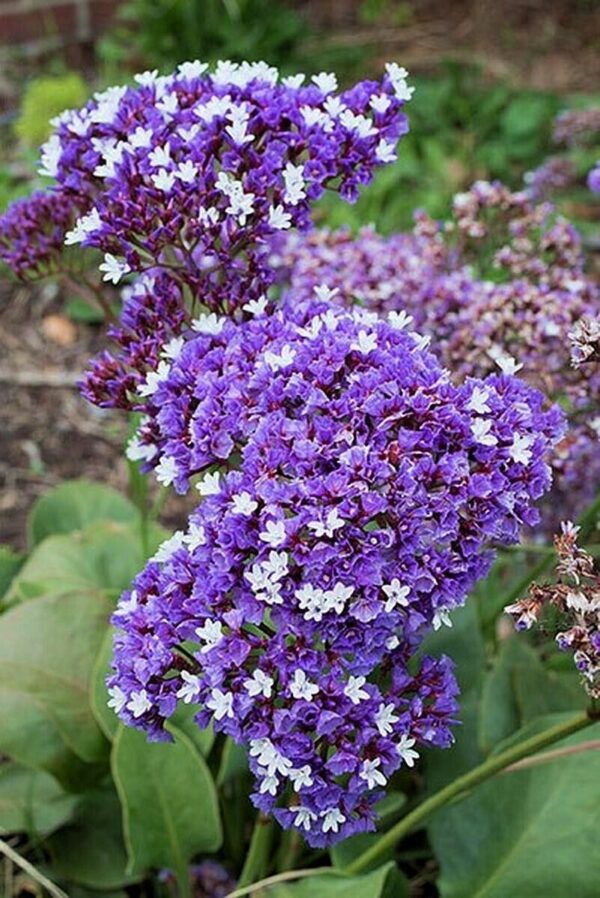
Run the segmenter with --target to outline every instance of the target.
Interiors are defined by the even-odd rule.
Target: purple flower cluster
[[[515,541],[522,523],[536,520],[531,504],[549,487],[550,474],[543,455],[563,430],[559,411],[543,411],[543,396],[515,378],[499,375],[454,386],[417,334],[405,332],[403,319],[393,315],[387,322],[361,310],[349,312],[319,300],[293,312],[277,312],[189,337],[161,374],[154,416],[140,444],[150,446],[152,427],[176,430],[172,440],[152,446],[161,459],[174,459],[176,485],[184,489],[190,475],[209,465],[197,485],[203,499],[185,531],[178,532],[161,548],[122,599],[116,614],[115,673],[109,682],[113,705],[127,723],[144,729],[154,738],[165,738],[164,723],[180,700],[201,705],[196,720],[247,745],[255,781],[254,804],[301,832],[312,846],[322,846],[374,826],[374,804],[401,763],[413,765],[417,745],[450,745],[456,686],[448,659],[414,658],[425,633],[440,626],[491,564],[490,541]],[[239,468],[224,474],[213,464],[230,462],[237,455]]]
[[[82,110],[64,112],[56,121],[56,130],[42,151],[42,172],[57,179],[57,194],[85,212],[65,235],[66,243],[98,248],[105,254],[100,269],[105,281],[117,284],[125,274],[163,270],[212,311],[230,313],[251,301],[260,302],[273,277],[266,260],[267,240],[279,231],[310,225],[310,205],[329,187],[354,202],[360,187],[370,181],[375,167],[394,161],[397,141],[409,128],[402,108],[411,95],[404,69],[390,63],[381,82],[364,81],[338,94],[336,75],[320,73],[305,86],[302,74],[279,80],[278,71],[262,63],[219,62],[212,75],[204,62],[183,63],[174,74],[166,77],[150,71],[136,77],[137,87],[114,87],[96,96]]]
[[[587,183],[590,190],[595,193],[600,194],[600,160],[593,169],[589,173],[587,177]]]
[[[65,197],[61,191],[51,190],[47,192],[36,192],[31,197],[15,201],[0,219],[0,260],[9,266],[17,276],[23,279],[41,277],[58,270],[64,250],[64,239],[66,231],[72,227],[80,209],[75,200]]]
[[[570,335],[582,320],[596,320],[600,311],[600,291],[586,272],[579,236],[568,223],[554,215],[550,204],[535,204],[526,192],[514,193],[501,185],[477,182],[469,192],[456,197],[452,221],[445,227],[420,214],[413,233],[383,237],[366,228],[355,238],[348,231],[284,235],[273,244],[272,263],[279,268],[285,303],[294,306],[302,303],[316,290],[327,291],[332,303],[355,303],[383,315],[391,310],[411,318],[415,327],[432,338],[438,356],[456,377],[484,376],[498,369],[516,372],[552,399],[564,402],[569,410],[571,430],[554,452],[552,462],[566,505],[576,514],[594,497],[600,477],[600,456],[597,450],[600,419],[595,411],[600,395],[600,376],[590,365],[574,371],[569,361]]]

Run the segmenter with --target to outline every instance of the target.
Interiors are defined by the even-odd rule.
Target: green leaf
[[[113,710],[108,705],[109,697],[106,685],[106,680],[111,669],[111,662],[113,651],[113,644],[114,628],[108,626],[93,666],[90,688],[90,702],[95,719],[107,738],[112,740],[119,727],[119,719]]]
[[[5,598],[5,604],[9,605],[44,595],[60,595],[67,592],[108,590],[116,597],[123,589],[127,588],[146,561],[146,554],[142,546],[140,529],[138,525],[105,521],[92,524],[84,530],[61,536],[50,536],[37,546],[14,580]],[[153,527],[150,534],[150,551],[154,550],[165,535],[160,528]]]
[[[83,529],[92,523],[100,521],[131,522],[137,519],[138,513],[134,505],[117,491],[102,484],[84,480],[76,480],[63,483],[36,501],[29,518],[29,534],[32,544],[36,545],[48,536],[66,534]]]
[[[428,789],[435,791],[459,775],[482,761],[483,757],[478,741],[478,724],[483,682],[486,662],[485,647],[479,624],[476,603],[472,596],[468,603],[452,614],[453,628],[443,628],[432,634],[425,640],[424,651],[438,657],[442,654],[448,654],[456,663],[455,672],[461,689],[459,717],[461,725],[455,729],[456,742],[450,750],[439,749],[428,751],[426,756]]]
[[[0,834],[26,832],[32,837],[49,834],[67,822],[72,815],[77,799],[65,792],[54,778],[47,773],[28,769],[12,762],[5,762],[0,765]]]
[[[15,552],[8,546],[0,545],[0,599],[5,595],[13,580],[25,561],[25,556]]]
[[[74,297],[65,304],[64,309],[67,316],[74,322],[89,324],[100,324],[104,322],[104,315],[102,310],[80,297]]]
[[[185,734],[195,746],[202,756],[207,757],[214,743],[215,735],[212,726],[205,728],[200,728],[193,718],[198,711],[198,707],[194,705],[187,705],[183,703],[179,703],[178,707],[170,720],[167,724],[167,729],[175,734],[179,731]]]
[[[406,881],[392,862],[374,871],[360,876],[349,877],[335,874],[322,874],[301,879],[296,882],[274,884],[264,889],[265,898],[365,898],[403,898],[409,894]]]
[[[52,858],[52,874],[69,882],[93,889],[115,889],[133,882],[139,878],[127,872],[127,855],[123,837],[120,804],[112,783],[87,794],[80,800],[72,823],[55,834],[49,841],[48,845]]]
[[[122,726],[114,739],[112,754],[112,771],[123,809],[123,821],[129,858],[129,869],[139,874],[152,867],[167,867],[181,875],[191,858],[198,852],[215,852],[223,841],[215,786],[206,764],[188,737],[172,728],[175,743],[148,743],[144,733]]]
[[[597,785],[600,780],[600,752],[588,751],[522,770],[503,774],[477,787],[470,797],[437,813],[429,827],[431,842],[441,865],[439,886],[442,898],[505,898],[512,895],[522,898],[562,898],[566,895],[588,898],[597,897],[600,878],[600,853],[598,849],[600,814]],[[552,715],[527,726],[508,742],[498,747],[499,751],[563,720],[565,715]],[[552,748],[565,747],[599,738],[600,728],[598,724],[570,737]]]
[[[338,843],[329,849],[329,853],[334,866],[342,870],[349,865],[351,861],[371,847],[378,839],[378,833],[360,833]],[[377,804],[376,808],[379,819],[378,828],[380,832],[385,830],[385,824],[389,825],[398,817],[399,813],[406,803],[406,796],[402,793],[395,792],[389,794]],[[393,845],[384,856],[373,862],[378,865],[383,861],[391,860],[395,854],[396,849]]]
[[[93,663],[104,636],[112,603],[96,593],[79,592],[61,596],[45,596],[35,601],[21,604],[5,613],[0,620],[2,636],[0,644],[0,750],[20,763],[52,773],[75,789],[80,771],[70,766],[75,755],[85,762],[104,762],[107,750],[106,742],[93,717],[88,698]]]

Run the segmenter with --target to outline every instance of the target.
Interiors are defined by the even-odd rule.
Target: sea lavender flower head
[[[246,744],[256,782],[253,803],[303,834],[311,845],[322,846],[374,826],[374,805],[397,767],[414,763],[418,746],[450,744],[456,688],[449,660],[424,658],[413,670],[414,655],[428,630],[440,626],[490,564],[489,542],[516,540],[522,522],[535,520],[532,503],[550,484],[544,453],[562,431],[559,411],[544,411],[542,395],[513,377],[498,375],[456,386],[428,352],[421,337],[356,309],[353,313],[318,300],[292,314],[279,313],[227,326],[240,330],[240,347],[230,360],[242,359],[243,375],[233,382],[240,426],[231,439],[230,454],[240,456],[239,469],[226,473],[206,467],[198,486],[203,499],[185,531],[175,535],[141,573],[116,610],[115,673],[109,680],[113,704],[126,722],[146,730],[152,738],[164,738],[164,723],[180,700],[200,705],[196,720]],[[219,340],[221,333],[192,337],[167,373],[193,418],[195,388],[206,384],[206,373],[196,373],[196,384],[182,383],[181,375],[194,369],[194,360],[211,354],[206,339]],[[207,426],[203,412],[184,431],[195,440]]]
[[[587,183],[590,190],[596,194],[600,194],[600,160],[593,169],[591,169],[587,177]]]
[[[528,629],[538,622],[540,616],[550,605],[559,611],[561,631],[555,637],[560,650],[572,652],[577,670],[581,673],[583,687],[592,698],[600,699],[600,576],[593,558],[588,552],[577,545],[579,528],[566,521],[554,541],[558,558],[556,583],[544,585],[532,584],[527,596],[504,609],[515,618],[517,628]]]
[[[137,76],[135,87],[115,87],[96,95],[82,110],[64,112],[56,121],[56,130],[42,151],[43,173],[54,177],[64,197],[75,197],[85,213],[66,236],[67,242],[94,247],[104,252],[103,279],[117,284],[124,275],[161,267],[212,311],[231,312],[261,298],[272,277],[265,259],[265,241],[280,230],[310,225],[310,205],[330,186],[348,201],[355,201],[360,187],[369,182],[376,166],[384,164],[409,125],[402,110],[411,93],[404,70],[389,64],[382,81],[364,81],[338,94],[335,75],[320,74],[305,82],[303,75],[280,79],[277,70],[263,63],[219,62],[212,74],[203,62],[184,63],[169,77],[147,72]]]

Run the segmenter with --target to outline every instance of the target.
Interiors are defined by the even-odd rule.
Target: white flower
[[[304,81],[306,76],[301,73],[296,74],[288,76],[282,79],[282,84],[286,87],[293,89],[299,89],[302,85]]]
[[[339,825],[345,822],[346,818],[339,808],[333,807],[321,812],[320,816],[324,818],[322,826],[322,831],[325,833],[331,830],[335,833],[337,833],[339,829]]]
[[[498,366],[504,375],[514,375],[523,367],[522,364],[518,364],[514,358],[496,346],[487,351],[489,356]]]
[[[350,676],[344,690],[344,694],[349,698],[353,705],[359,704],[363,700],[369,699],[369,693],[362,688],[366,682],[366,678],[362,676]]]
[[[381,759],[377,758],[373,760],[365,760],[362,765],[361,770],[359,774],[359,778],[365,781],[369,790],[376,788],[378,786],[386,786],[387,780],[383,773],[379,769],[381,763]]]
[[[355,350],[365,355],[366,355],[377,348],[377,336],[374,332],[370,334],[363,330],[361,330],[356,341],[352,342],[350,348],[351,350]]]
[[[218,472],[210,473],[209,471],[195,487],[202,496],[218,495],[220,491],[220,473]]]
[[[298,769],[293,769],[289,771],[289,779],[291,780],[295,792],[299,792],[302,787],[309,787],[313,784],[312,771],[309,765],[304,765]]]
[[[132,613],[138,606],[138,598],[136,590],[131,590],[128,600],[122,597],[119,601],[117,607],[117,611],[119,615],[128,614]]]
[[[211,692],[211,696],[206,703],[206,707],[214,712],[214,718],[218,721],[225,717],[230,718],[234,718],[233,705],[233,694],[230,692],[224,692],[218,688],[213,688]]]
[[[336,530],[343,528],[346,523],[344,519],[339,516],[336,507],[328,512],[325,522],[316,520],[308,523],[308,528],[314,531],[316,537],[320,538],[324,536],[331,538],[334,534]]]
[[[401,310],[400,312],[392,311],[388,314],[388,322],[391,327],[398,330],[404,330],[413,320],[413,316],[408,315],[405,310]]]
[[[170,486],[176,479],[178,472],[178,465],[176,459],[172,456],[165,455],[154,469],[154,473],[158,482],[162,485],[166,487]]]
[[[195,633],[204,644],[201,649],[201,654],[205,654],[219,644],[223,638],[222,625],[220,621],[206,620],[202,626],[196,628]]]
[[[295,827],[303,829],[307,832],[310,831],[313,822],[317,819],[317,815],[308,808],[300,805],[289,809],[295,814],[294,825]]]
[[[325,302],[332,300],[339,292],[339,288],[331,288],[325,284],[321,284],[314,287],[314,293],[318,300]]]
[[[189,552],[192,553],[199,547],[206,543],[206,534],[203,526],[191,523],[189,527],[188,532],[184,535],[183,540],[187,547]]]
[[[389,613],[397,607],[406,607],[409,603],[407,598],[410,593],[410,588],[402,585],[398,579],[394,578],[389,585],[383,585],[382,588],[387,597],[384,610]]]
[[[110,698],[107,703],[108,707],[114,709],[115,713],[119,714],[126,705],[127,703],[127,696],[117,684],[108,689],[108,691]]]
[[[303,119],[307,127],[310,128],[317,126],[322,128],[326,133],[330,133],[333,129],[333,121],[329,113],[317,107],[303,105],[300,110]]]
[[[415,739],[404,734],[396,745],[396,749],[402,761],[409,767],[413,767],[415,762],[419,757],[419,753],[412,748],[415,744]]]
[[[268,521],[266,524],[266,529],[259,534],[259,539],[274,548],[282,544],[286,538],[286,533],[284,521]]]
[[[379,731],[380,735],[385,736],[390,734],[393,730],[393,725],[400,719],[394,714],[395,706],[391,703],[387,704],[381,703],[375,716],[375,723]]]
[[[185,344],[185,339],[182,337],[173,337],[164,345],[161,351],[161,357],[167,360],[172,361],[178,359]]]
[[[492,427],[493,422],[489,419],[479,418],[475,418],[471,425],[471,430],[473,437],[477,443],[487,446],[496,446],[499,440],[490,432]]]
[[[189,128],[180,127],[177,129],[177,133],[187,144],[194,140],[197,135],[200,131],[200,125],[196,124],[192,124]]]
[[[103,281],[110,281],[116,285],[124,275],[130,272],[130,268],[127,263],[116,258],[113,254],[107,253],[104,257],[104,261],[99,267],[99,271],[104,272]]]
[[[138,691],[133,691],[129,701],[126,706],[128,710],[132,713],[133,717],[137,719],[152,708],[152,704],[148,697],[145,689]]]
[[[241,146],[254,140],[254,134],[247,134],[247,121],[248,120],[236,117],[229,126],[226,127],[225,130],[235,144]]]
[[[222,331],[226,321],[225,317],[218,316],[214,313],[202,313],[199,317],[192,320],[192,329],[197,332],[206,334],[217,335]]]
[[[57,176],[58,172],[59,163],[62,153],[61,141],[58,135],[54,134],[49,139],[41,148],[41,165],[38,171],[40,175],[53,178]]]
[[[157,563],[163,563],[169,560],[175,552],[179,550],[184,544],[184,531],[178,530],[169,538],[161,543],[156,552],[150,560]]]
[[[251,496],[248,492],[244,491],[240,493],[232,496],[232,513],[247,516],[251,516],[258,506],[258,504]]]
[[[354,592],[354,587],[345,585],[342,583],[337,583],[332,590],[329,590],[324,593],[325,607],[325,611],[334,611],[339,614],[343,612],[347,600],[351,597]]]
[[[167,360],[161,360],[156,371],[150,371],[146,376],[144,383],[139,386],[138,391],[140,395],[144,397],[153,395],[158,389],[160,384],[166,380],[169,374],[171,366]]]
[[[184,682],[175,695],[182,699],[185,704],[189,704],[195,701],[200,691],[200,680],[198,676],[191,674],[187,671],[183,670],[181,673],[181,677]]]
[[[175,182],[175,174],[164,169],[160,169],[157,173],[152,175],[151,179],[154,185],[157,189],[167,193],[171,191]]]
[[[264,295],[255,300],[251,300],[243,305],[243,309],[253,315],[256,316],[263,314],[267,307],[268,303],[266,296]]]
[[[262,779],[260,783],[259,790],[260,794],[264,794],[266,792],[273,796],[277,795],[277,790],[279,783],[278,778],[274,775],[267,775]]]
[[[282,347],[279,355],[268,350],[264,354],[264,360],[265,362],[271,370],[276,371],[283,369],[292,364],[297,352],[287,344]]]
[[[448,610],[443,608],[437,610],[434,615],[432,623],[433,629],[436,631],[440,629],[443,625],[452,628],[453,625]]]
[[[75,228],[66,233],[64,241],[65,245],[71,245],[81,243],[88,235],[93,233],[102,227],[102,222],[99,215],[98,210],[94,207],[89,213],[79,218],[76,223]]]
[[[150,146],[153,134],[153,130],[149,128],[146,129],[139,125],[129,136],[128,143],[135,149]]]
[[[193,183],[196,179],[198,175],[198,170],[196,165],[190,160],[187,160],[179,164],[175,172],[175,177],[182,181],[184,183]]]
[[[178,67],[178,72],[183,78],[190,79],[199,78],[208,68],[208,64],[198,60],[181,63]]]
[[[399,639],[395,634],[386,640],[385,644],[387,651],[393,651],[401,644]]]
[[[339,118],[341,124],[348,130],[355,132],[360,138],[366,138],[377,134],[377,128],[374,127],[370,118],[361,114],[356,114],[349,109],[344,109]]]
[[[329,94],[337,90],[338,84],[336,75],[333,73],[322,72],[312,76],[311,81],[325,94]]]
[[[133,76],[135,81],[142,86],[153,86],[158,78],[159,74],[158,69],[151,70],[153,71],[147,70],[141,73],[136,74]]]
[[[479,414],[485,414],[490,412],[491,410],[488,404],[490,394],[488,389],[475,386],[466,408]]]
[[[292,695],[295,699],[300,700],[312,701],[313,697],[319,692],[319,687],[312,683],[306,676],[305,672],[298,668],[294,673],[294,677],[289,687]]]
[[[142,443],[138,436],[133,436],[127,444],[126,453],[126,457],[131,461],[150,461],[156,454],[158,450],[156,446]]]
[[[569,592],[566,597],[566,603],[569,608],[580,614],[584,614],[593,609],[593,605],[582,592]]]
[[[247,679],[244,683],[244,687],[251,697],[261,695],[268,699],[272,694],[272,688],[274,684],[274,679],[257,668],[253,673],[251,678]]]
[[[285,211],[284,207],[280,203],[276,206],[271,206],[269,210],[268,226],[276,230],[285,230],[291,228],[291,214]]]
[[[323,105],[328,115],[334,118],[338,117],[346,108],[345,104],[341,101],[339,97],[328,96]]]
[[[148,158],[150,165],[155,168],[167,168],[172,164],[171,153],[171,148],[168,143],[163,146],[157,146],[149,153]]]
[[[285,186],[284,193],[284,200],[291,205],[296,206],[300,201],[306,197],[305,186],[305,181],[303,175],[304,165],[295,165],[288,161],[282,174]]]
[[[373,95],[370,100],[369,104],[374,111],[380,113],[385,113],[389,107],[391,102],[390,98],[385,93],[380,95]]]
[[[511,457],[515,463],[520,463],[526,465],[531,461],[532,455],[531,447],[535,440],[533,435],[515,433],[513,439],[512,443],[508,450]]]
[[[396,63],[387,63],[386,70],[395,93],[398,100],[405,101],[410,100],[414,92],[414,87],[409,87],[406,80],[408,73],[406,69],[397,65]]]
[[[163,95],[159,102],[156,103],[156,108],[162,113],[164,120],[170,120],[178,109],[178,97],[176,93],[168,93]]]

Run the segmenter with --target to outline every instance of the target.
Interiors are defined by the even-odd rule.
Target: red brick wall
[[[5,47],[21,48],[32,53],[63,47],[91,44],[99,34],[108,27],[118,6],[118,0],[0,0],[0,48]]]

